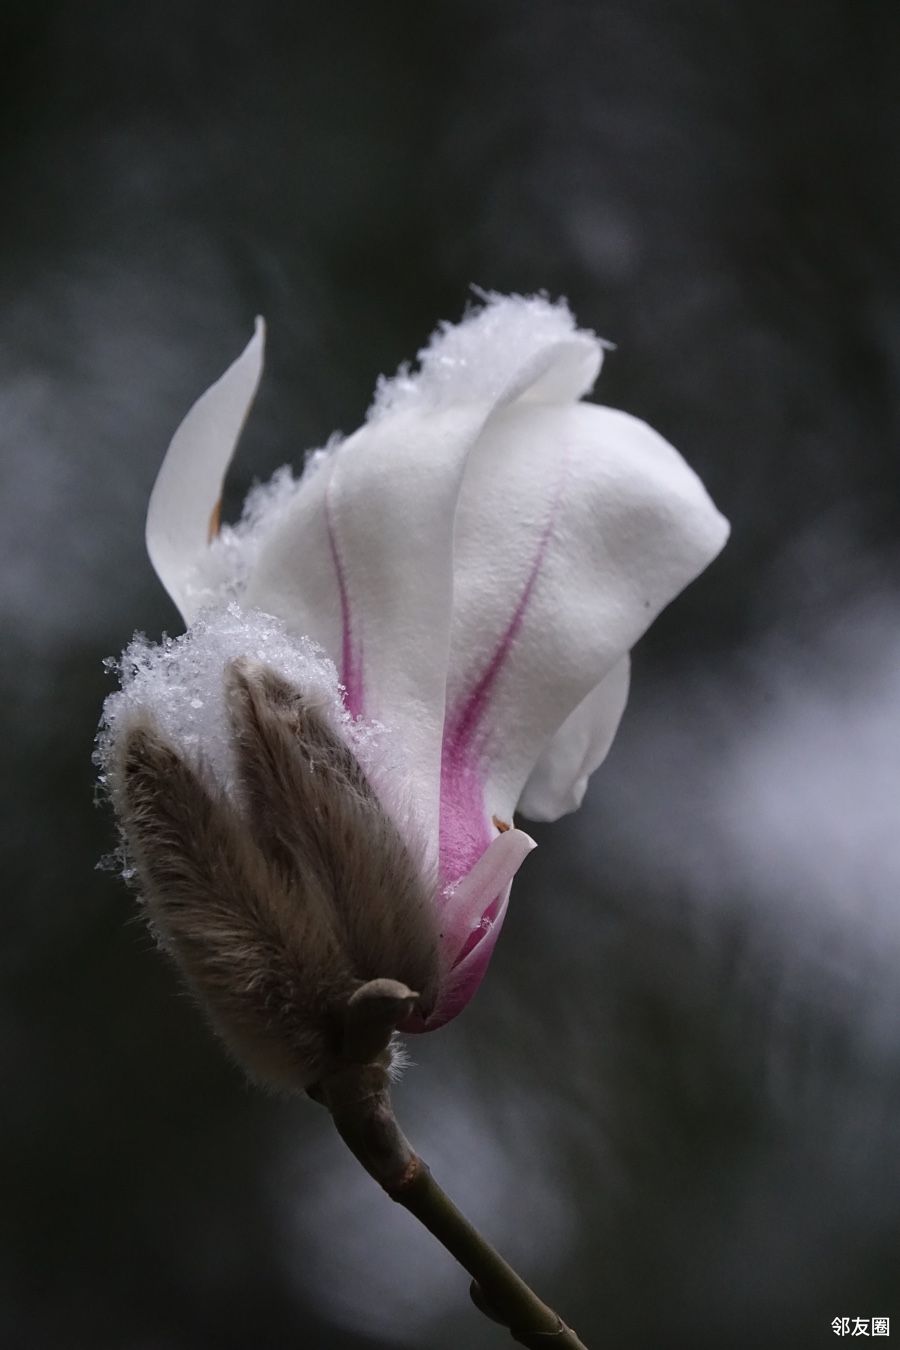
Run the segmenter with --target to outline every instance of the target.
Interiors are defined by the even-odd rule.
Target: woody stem
[[[319,1084],[315,1095],[329,1108],[339,1133],[356,1158],[393,1200],[402,1205],[428,1229],[473,1278],[472,1300],[483,1313],[506,1326],[517,1343],[537,1350],[587,1350],[574,1332],[543,1302],[469,1222],[440,1187],[400,1130],[393,1112],[386,1073],[380,1065],[372,1064],[362,1067],[348,1067]]]

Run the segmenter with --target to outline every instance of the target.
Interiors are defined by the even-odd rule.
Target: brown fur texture
[[[439,976],[435,925],[428,886],[349,748],[308,699],[265,667],[241,661],[225,675],[239,779],[239,803],[233,804],[207,773],[191,765],[146,721],[133,723],[122,733],[112,777],[113,797],[153,926],[224,1040],[255,1078],[283,1087],[307,1088],[342,1065],[349,1000],[370,981],[395,981],[406,993],[396,999],[396,1021],[386,1015],[384,998],[356,1000],[355,1008],[371,1006],[378,1028],[360,1041],[382,1051],[397,1021],[409,1013],[412,997],[425,1015],[434,1004]]]

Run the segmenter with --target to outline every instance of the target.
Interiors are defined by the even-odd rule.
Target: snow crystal
[[[219,609],[202,613],[186,634],[154,644],[138,633],[118,661],[106,663],[119,672],[122,688],[105,700],[96,758],[104,782],[119,735],[138,718],[150,716],[162,735],[194,762],[203,761],[226,790],[233,790],[235,771],[224,689],[226,666],[239,657],[260,661],[305,693],[356,749],[368,749],[377,739],[377,726],[354,722],[344,708],[335,665],[309,638],[289,636],[282,621],[258,611],[243,610],[233,602]]]
[[[579,329],[565,301],[553,303],[545,296],[502,295],[475,289],[483,305],[470,310],[459,324],[442,323],[418,355],[420,370],[413,373],[405,363],[393,378],[380,377],[368,418],[375,421],[388,414],[419,409],[428,412],[458,403],[493,402],[524,384],[527,397],[543,401],[570,401],[582,397],[593,385],[602,363],[603,349],[610,346],[589,330]]]

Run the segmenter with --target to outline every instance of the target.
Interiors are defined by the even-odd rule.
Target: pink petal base
[[[426,1021],[414,1016],[400,1027],[403,1032],[418,1032],[435,1029],[454,1017],[472,997],[485,973],[505,916],[512,880],[525,858],[536,845],[534,840],[520,829],[509,829],[495,838],[469,872],[445,899],[442,917],[445,926],[441,934],[441,947],[450,959],[437,1006]]]

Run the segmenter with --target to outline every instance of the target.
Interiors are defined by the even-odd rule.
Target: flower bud
[[[381,806],[355,756],[313,701],[263,664],[234,661],[226,671],[226,697],[236,772],[236,792],[228,794],[199,760],[195,764],[158,731],[149,713],[134,715],[115,727],[109,754],[109,784],[152,927],[226,1044],[255,1078],[288,1089],[305,1089],[350,1063],[368,1063],[384,1057],[395,1027],[415,1011],[427,1018],[438,987],[438,945],[429,893],[405,843]]]

